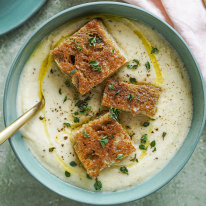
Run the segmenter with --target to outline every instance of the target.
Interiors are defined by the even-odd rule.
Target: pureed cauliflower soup
[[[102,19],[104,27],[117,45],[120,53],[124,54],[126,61],[123,65],[103,81],[95,86],[82,96],[71,80],[72,71],[67,76],[62,72],[50,52],[55,48],[60,45],[91,20],[98,16],[86,17],[71,21],[58,28],[42,40],[33,53],[26,64],[21,76],[18,92],[18,110],[19,116],[41,99],[45,98],[45,105],[39,113],[20,130],[27,146],[37,160],[50,172],[64,181],[85,189],[95,191],[115,191],[135,185],[149,178],[162,169],[179,149],[187,134],[191,123],[192,115],[192,96],[189,78],[183,63],[174,49],[158,32],[148,26],[136,21],[114,16],[101,15],[97,17]],[[160,89],[160,93],[154,116],[139,114],[135,115],[130,112],[116,109],[119,115],[117,123],[130,141],[133,148],[125,157],[121,153],[117,155],[117,160],[107,165],[98,175],[91,176],[86,172],[87,167],[80,161],[80,157],[74,149],[74,135],[83,131],[84,137],[89,139],[92,135],[82,128],[100,116],[113,109],[101,105],[106,82],[109,79],[137,86],[142,84],[151,85]],[[105,151],[115,134],[109,134],[95,141],[101,151]],[[101,67],[94,58],[91,65],[95,72],[103,72]],[[89,46],[94,46],[104,40],[92,37],[88,40]],[[128,98],[129,105],[136,97],[130,93]],[[121,99],[121,93],[119,89],[113,96]],[[82,50],[79,42],[74,40],[78,50]],[[109,89],[114,89],[114,85],[109,85]],[[144,95],[137,98],[144,99]],[[116,49],[112,49],[113,54]]]

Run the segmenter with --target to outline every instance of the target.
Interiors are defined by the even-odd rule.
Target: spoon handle
[[[27,111],[17,119],[4,129],[0,132],[0,144],[4,143],[9,137],[10,137],[26,123],[39,111],[43,104],[43,101],[40,101],[30,109]]]

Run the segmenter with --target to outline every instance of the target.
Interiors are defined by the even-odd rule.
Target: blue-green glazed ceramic
[[[98,205],[109,205],[128,202],[147,196],[160,188],[169,182],[183,167],[189,159],[197,144],[203,128],[205,120],[205,88],[202,76],[199,68],[194,57],[185,42],[177,32],[167,24],[150,13],[138,7],[122,3],[112,2],[95,2],[93,3],[83,4],[68,9],[61,12],[50,19],[38,28],[24,44],[18,54],[10,70],[6,84],[4,99],[4,113],[5,125],[7,125],[17,118],[16,101],[17,90],[20,76],[23,68],[27,60],[39,42],[47,35],[57,27],[72,19],[89,14],[104,13],[122,16],[138,20],[154,28],[166,38],[173,46],[179,54],[183,61],[187,69],[191,81],[193,98],[194,110],[192,122],[190,130],[182,146],[175,155],[164,168],[151,178],[139,184],[127,189],[115,192],[107,192],[103,193],[99,192],[98,193],[87,191],[64,182],[48,172],[46,169],[41,166],[28,150],[19,132],[18,132],[10,139],[10,143],[17,157],[22,164],[29,172],[35,178],[44,185],[53,191],[63,196],[80,202]]]
[[[24,23],[27,19],[33,15],[46,1],[46,0],[0,0],[0,35],[2,35],[10,31]]]

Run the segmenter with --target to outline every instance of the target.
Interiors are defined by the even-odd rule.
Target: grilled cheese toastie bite
[[[157,110],[156,106],[158,102],[160,95],[160,88],[150,85],[145,84],[139,85],[128,84],[123,82],[121,82],[114,80],[108,80],[104,91],[102,103],[103,106],[118,108],[118,109],[131,112],[135,115],[138,114],[143,114],[152,117],[154,116]]]
[[[116,43],[111,36],[107,31],[100,19],[93,19],[70,37],[68,40],[66,40],[52,51],[51,50],[51,54],[54,58],[59,67],[64,73],[72,77],[72,82],[77,88],[82,95],[88,92],[95,86],[102,82],[106,78],[114,72],[126,62],[126,58]]]
[[[114,163],[119,162],[126,157],[136,150],[132,144],[131,140],[129,136],[118,122],[112,118],[110,113],[106,113],[106,114],[99,118],[84,125],[83,128],[74,135],[74,148],[77,155],[87,172],[91,177],[95,177],[99,176],[100,171],[106,167],[110,166]]]

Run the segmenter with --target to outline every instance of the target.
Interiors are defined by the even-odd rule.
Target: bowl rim
[[[139,199],[143,198],[152,193],[160,189],[175,177],[183,168],[190,158],[200,138],[200,136],[204,127],[206,114],[206,103],[203,107],[204,112],[202,115],[201,126],[196,136],[196,138],[191,150],[187,154],[185,159],[179,165],[175,172],[162,183],[156,187],[148,191],[140,197],[136,197],[139,195],[131,195],[126,199],[117,198],[111,201],[106,201],[102,203],[98,198],[102,196],[106,194],[110,194],[114,195],[118,193],[120,194],[129,190],[133,191],[136,185],[130,188],[117,191],[118,192],[104,192],[98,193],[89,191],[79,188],[78,187],[79,191],[83,191],[87,194],[94,194],[97,198],[92,200],[90,199],[81,199],[80,196],[78,198],[71,195],[70,196],[63,194],[56,188],[52,188],[49,184],[44,182],[34,175],[27,165],[22,160],[19,155],[11,138],[9,140],[11,147],[17,158],[22,165],[35,179],[48,188],[52,191],[66,198],[83,203],[89,204],[100,205],[109,205],[120,204],[133,201]],[[95,2],[85,3],[75,6],[71,7],[60,12],[55,15],[47,20],[43,23],[36,29],[32,33],[27,39],[21,47],[16,56],[12,64],[9,72],[7,78],[4,91],[3,105],[3,109],[4,121],[5,126],[9,124],[7,120],[6,104],[9,85],[10,79],[18,59],[25,47],[36,34],[40,30],[50,22],[62,15],[69,12],[75,10],[83,8],[81,7],[86,7],[98,5],[110,5],[128,7],[136,9],[142,12],[146,13],[157,20],[162,24],[166,25],[171,32],[173,32],[182,42],[187,49],[191,56],[194,62],[200,78],[203,94],[203,98],[204,104],[205,100],[206,93],[203,78],[199,67],[193,54],[188,46],[184,40],[177,31],[172,28],[169,24],[162,20],[158,17],[151,13],[146,10],[136,6],[125,3],[117,2],[103,1]],[[162,169],[151,177],[154,177],[163,170],[166,166],[176,155],[180,151],[182,146],[181,146],[172,158],[167,163]],[[72,188],[76,188],[76,187],[70,184],[66,183]],[[64,182],[58,178],[60,182]],[[54,174],[48,173],[52,176]],[[41,163],[36,160],[39,164]],[[183,141],[182,145],[185,143]]]

